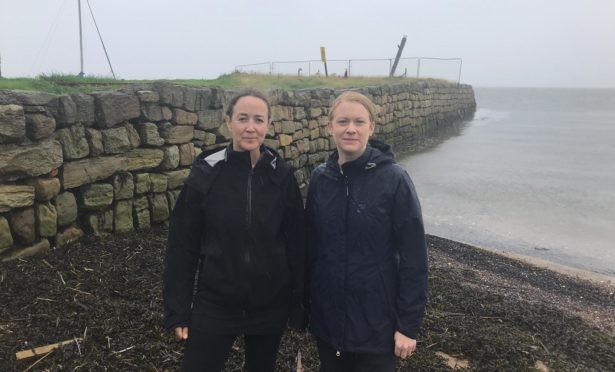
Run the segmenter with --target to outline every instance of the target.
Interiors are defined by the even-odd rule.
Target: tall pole
[[[82,77],[84,76],[84,69],[83,52],[83,48],[82,27],[81,6],[81,0],[78,0],[78,8],[79,28],[80,52],[80,71],[79,76]]]

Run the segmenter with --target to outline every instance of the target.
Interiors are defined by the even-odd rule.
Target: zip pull
[[[341,353],[338,349],[335,354],[337,356],[335,357],[340,357],[341,355]]]
[[[346,189],[346,195],[348,198],[349,194],[349,182],[347,177],[344,177]]]

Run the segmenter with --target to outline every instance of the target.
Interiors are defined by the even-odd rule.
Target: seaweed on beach
[[[162,329],[162,270],[167,230],[161,229],[106,237],[89,237],[49,254],[0,264],[0,370],[5,371],[122,370],[172,371],[179,368],[183,345]],[[429,237],[430,257],[430,297],[417,353],[400,365],[399,371],[448,371],[455,365],[477,371],[549,369],[558,371],[609,370],[615,365],[615,299],[612,286],[600,285],[539,268],[476,248],[436,237]],[[288,332],[284,337],[278,359],[278,371],[296,371],[299,350],[303,371],[318,371],[318,358],[313,338],[307,333]],[[17,351],[73,339],[72,344],[56,349],[50,353],[18,361],[14,355]],[[241,371],[243,364],[242,342],[238,339],[227,365],[227,371]]]

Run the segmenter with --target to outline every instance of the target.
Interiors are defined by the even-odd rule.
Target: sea
[[[615,89],[488,88],[474,88],[478,108],[472,118],[431,139],[433,145],[424,150],[404,155],[397,160],[409,172],[419,194],[427,233],[504,253],[529,257],[575,269],[615,277]]]

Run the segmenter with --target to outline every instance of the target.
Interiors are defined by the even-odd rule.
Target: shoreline
[[[545,365],[551,370],[608,370],[615,362],[615,297],[612,287],[562,274],[482,248],[428,235],[430,282],[429,298],[422,328],[418,340],[418,350],[413,357],[401,362],[398,371],[451,371],[447,359],[469,364],[469,370],[530,370],[537,365]],[[61,249],[56,249],[43,256],[36,256],[0,263],[0,325],[0,371],[18,371],[29,367],[35,360],[15,361],[15,352],[81,336],[86,339],[79,345],[66,346],[42,358],[37,368],[50,370],[82,368],[88,370],[176,370],[181,361],[183,345],[162,328],[162,275],[167,229],[163,228],[104,237],[88,236]],[[286,332],[278,354],[277,371],[295,370],[297,351],[301,351],[303,372],[318,371],[319,364],[315,342],[310,333]],[[241,339],[236,344],[226,365],[226,371],[241,370],[244,359]]]
[[[571,277],[589,281],[597,285],[604,285],[610,287],[615,287],[615,276],[613,276],[584,269],[574,267],[562,264],[552,261],[528,255],[513,252],[506,250],[493,248],[472,243],[466,242],[462,240],[456,240],[438,236],[438,235],[427,234],[427,236],[433,236],[445,240],[470,246],[488,252],[498,254],[511,259],[517,260],[536,267],[549,270],[561,274]]]

